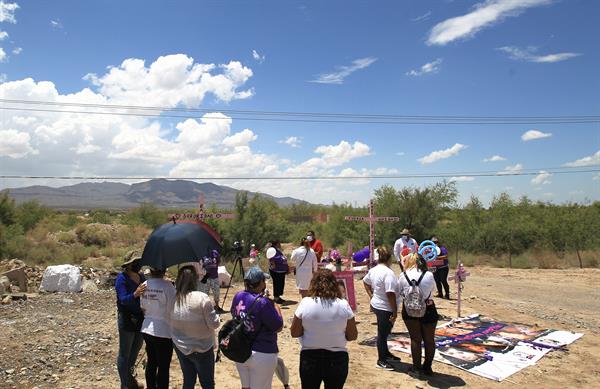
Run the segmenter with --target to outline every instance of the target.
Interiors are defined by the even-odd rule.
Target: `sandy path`
[[[410,356],[401,354],[402,360],[395,372],[385,372],[374,368],[376,353],[375,348],[349,343],[350,371],[346,388],[398,388],[433,387],[446,388],[464,386],[477,388],[512,387],[527,385],[544,388],[595,387],[600,384],[600,302],[600,270],[517,270],[478,268],[472,270],[465,289],[464,314],[481,313],[501,321],[513,321],[539,325],[544,327],[585,332],[585,336],[572,345],[567,352],[552,352],[535,366],[525,369],[502,383],[497,383],[436,362],[433,367],[437,374],[429,381],[420,381],[404,373],[410,364]],[[114,292],[108,291],[92,294],[39,296],[26,302],[0,307],[0,388],[117,388],[118,384],[115,362],[118,340],[115,324]],[[299,358],[299,343],[289,336],[289,323],[296,305],[290,305],[283,308],[286,327],[279,337],[281,354],[290,369],[292,389],[300,387],[297,369]],[[357,281],[359,306],[357,314],[360,341],[376,334],[373,315],[368,312],[368,302],[361,283]],[[225,361],[217,365],[217,388],[240,388],[234,363]],[[452,317],[455,313],[455,301],[437,300],[440,314]],[[171,372],[171,387],[181,387],[182,380],[178,363],[174,357]],[[299,300],[292,277],[287,277],[285,299]],[[399,320],[393,331],[405,331],[404,324]],[[575,283],[564,284],[561,280],[575,278]],[[274,377],[273,388],[283,387]],[[143,370],[139,368],[139,377],[143,379]]]

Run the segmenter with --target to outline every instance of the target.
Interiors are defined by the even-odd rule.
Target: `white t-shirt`
[[[142,324],[141,332],[154,336],[164,338],[171,338],[171,332],[169,318],[171,309],[175,296],[176,291],[171,282],[161,278],[152,278],[145,281],[146,287],[145,292],[141,295],[140,302],[141,307],[144,311],[144,320]]]
[[[398,281],[394,272],[388,266],[381,264],[371,268],[362,281],[371,286],[373,293],[370,303],[373,308],[389,312],[393,312],[393,310],[389,303],[386,293],[391,292],[395,293],[398,304],[399,294]]]
[[[434,277],[432,273],[428,271],[423,277],[419,285],[422,295],[425,300],[430,298],[436,286]],[[410,292],[411,286],[406,279],[406,277],[401,273],[399,277],[399,285],[402,295],[405,296]],[[412,268],[406,272],[409,279],[412,280],[418,281],[421,275],[421,271],[416,268]]]
[[[309,273],[315,272],[318,268],[318,263],[316,255],[313,249],[309,249],[308,255],[304,246],[301,246],[292,251],[291,258],[296,267],[296,273],[303,273],[305,272]],[[306,260],[304,258],[306,254]],[[303,264],[300,266],[301,262]]]
[[[352,310],[346,299],[325,299],[309,297],[304,297],[295,311],[295,316],[302,320],[303,332],[303,336],[299,338],[302,350],[319,349],[323,349],[331,351],[347,351],[345,333],[348,320],[354,317]]]
[[[401,260],[401,251],[405,248],[403,247],[408,247],[413,253],[416,252],[417,248],[417,243],[415,239],[411,238],[405,239],[401,237],[400,239],[397,239],[394,245],[394,254],[395,258],[399,261]]]

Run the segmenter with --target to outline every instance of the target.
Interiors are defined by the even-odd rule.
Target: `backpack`
[[[410,280],[405,272],[403,273],[411,288],[410,290],[404,299],[404,306],[408,316],[415,318],[420,318],[424,317],[426,310],[426,305],[424,297],[419,285],[425,274],[425,272],[422,272],[420,277],[419,277],[418,281]]]
[[[218,349],[216,361],[220,361],[220,353],[224,354],[229,359],[235,362],[243,363],[251,357],[252,353],[252,346],[254,341],[244,330],[244,322],[242,318],[238,316],[236,316],[226,322],[219,331],[218,336]],[[251,313],[253,308],[262,295],[258,295],[245,314],[248,315]]]

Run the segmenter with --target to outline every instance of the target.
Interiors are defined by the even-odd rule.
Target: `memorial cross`
[[[369,246],[370,252],[370,260],[372,261],[374,257],[374,249],[375,235],[374,228],[376,222],[396,222],[400,221],[400,217],[375,216],[374,211],[374,205],[373,200],[370,200],[369,205],[369,217],[353,216],[345,216],[343,220],[350,221],[368,221],[370,228],[370,242]]]
[[[466,271],[462,263],[460,262],[454,275],[448,277],[448,280],[454,280],[457,285],[457,318],[461,318],[461,292],[463,288],[463,282],[465,282],[470,273]]]

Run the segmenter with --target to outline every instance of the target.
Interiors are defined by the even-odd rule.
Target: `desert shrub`
[[[58,242],[65,244],[74,244],[77,240],[77,236],[74,231],[61,231],[56,234],[56,238]]]
[[[22,225],[26,232],[32,229],[45,218],[52,215],[54,212],[49,208],[41,204],[35,200],[18,204],[15,211],[16,217],[17,222]]]
[[[130,211],[123,217],[123,221],[127,224],[132,225],[143,225],[153,229],[166,222],[166,213],[162,211],[152,203],[142,203],[139,207],[135,208]]]
[[[81,243],[88,246],[94,245],[102,247],[106,247],[111,240],[111,235],[108,229],[105,225],[99,224],[89,224],[87,225],[81,225],[76,228],[75,232],[77,236],[77,240]]]
[[[21,258],[27,251],[28,246],[28,241],[24,234],[22,226],[15,224],[7,226],[0,224],[0,258]]]

